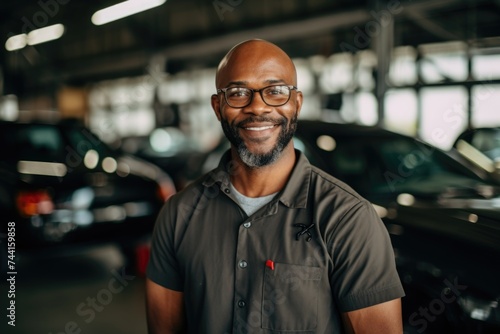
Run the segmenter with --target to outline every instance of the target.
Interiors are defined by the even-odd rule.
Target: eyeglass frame
[[[291,85],[275,84],[276,85],[271,85],[258,89],[254,89],[246,87],[240,87],[236,86],[223,88],[219,88],[216,90],[218,94],[223,93],[225,102],[231,107],[234,108],[244,108],[251,104],[253,101],[254,95],[257,91],[261,97],[262,101],[267,105],[273,107],[278,107],[282,106],[286,104],[290,101],[291,93],[294,89],[298,91],[298,87]],[[277,87],[279,86],[284,86],[290,89],[290,94],[288,95],[288,99],[284,103],[276,105],[272,105],[268,103],[267,103],[262,94],[262,91],[268,88],[273,87]],[[252,94],[250,98],[248,103],[246,105],[238,107],[235,107],[230,104],[227,99],[226,91],[232,88],[244,88],[249,90]]]

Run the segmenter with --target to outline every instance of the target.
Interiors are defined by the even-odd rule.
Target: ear
[[[221,121],[220,106],[221,105],[220,100],[218,95],[214,94],[211,97],[211,104],[212,108],[214,111],[218,120]]]
[[[297,118],[299,115],[302,107],[303,99],[303,95],[301,91],[297,91],[296,96],[296,108]]]

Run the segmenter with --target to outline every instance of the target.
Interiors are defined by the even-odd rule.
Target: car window
[[[382,178],[377,179],[378,172],[382,168],[374,166],[380,165],[380,158],[370,152],[371,148],[363,143],[355,140],[349,140],[343,137],[335,138],[336,142],[335,150],[327,151],[320,149],[317,145],[317,138],[313,135],[301,136],[299,133],[294,140],[295,146],[303,152],[312,164],[328,172],[337,178],[345,182],[357,190],[362,192],[364,190],[373,187],[375,182],[382,182]]]
[[[56,127],[41,125],[34,125],[30,126],[13,126],[5,127],[2,133],[3,153],[1,158],[10,161],[26,160],[51,162],[52,161],[60,161],[63,150],[63,141],[60,133]]]
[[[382,169],[377,173],[382,176],[382,181],[378,185],[378,191],[386,191],[395,192],[408,191],[414,193],[425,193],[429,194],[440,193],[448,189],[457,188],[467,188],[474,189],[482,182],[471,173],[464,170],[463,166],[456,163],[444,153],[437,149],[414,140],[406,138],[392,138],[392,139],[369,144],[375,146],[380,157]]]
[[[351,142],[349,141],[337,140],[337,146],[330,156],[330,162],[336,169],[339,178],[361,192],[374,182],[374,181],[369,172],[374,170],[379,163],[376,158],[369,154],[368,153],[368,147],[362,143]]]
[[[471,144],[490,158],[494,160],[500,160],[500,129],[483,129],[475,132],[472,138],[472,142]]]
[[[395,139],[388,142],[384,142],[380,143],[379,151],[381,158],[389,170],[395,173],[401,174],[406,177],[415,178],[426,177],[433,173],[441,172],[443,169],[440,165],[434,158],[434,154],[435,150],[429,147],[423,145],[419,147],[415,142],[403,139]]]

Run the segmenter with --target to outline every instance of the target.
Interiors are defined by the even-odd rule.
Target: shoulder
[[[349,185],[321,169],[315,166],[311,165],[311,186],[315,199],[323,198],[332,199],[332,197],[338,200],[351,203],[353,206],[361,203],[367,203],[367,200],[358,193]]]
[[[172,196],[166,201],[160,213],[160,216],[173,218],[180,213],[187,214],[191,211],[196,209],[197,203],[204,197],[213,197],[212,195],[214,191],[219,191],[219,185],[214,181],[213,174],[217,170],[214,170],[200,177]]]
[[[309,206],[312,210],[327,243],[331,244],[341,236],[341,239],[347,240],[344,234],[362,230],[369,234],[383,227],[381,220],[372,204],[358,193],[354,189],[344,182],[336,178],[317,167],[311,166],[311,182],[309,192]]]
[[[199,194],[203,192],[203,179],[201,178],[191,183],[181,190],[169,198],[165,204],[165,206],[170,206],[168,207],[176,206],[188,200],[193,200],[195,194]]]

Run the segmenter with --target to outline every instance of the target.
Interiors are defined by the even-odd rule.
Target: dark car
[[[116,242],[129,256],[135,242],[151,233],[155,218],[165,200],[175,192],[171,178],[157,167],[129,155],[118,154],[101,141],[86,128],[77,122],[66,121],[56,124],[0,122],[0,209],[2,213],[2,236],[6,237],[7,221],[15,223],[15,242],[17,250],[46,249],[62,246],[72,246],[105,242]]]
[[[500,328],[500,214],[500,186],[482,172],[453,154],[441,151],[418,140],[378,128],[343,124],[335,124],[316,121],[300,121],[294,145],[305,152],[310,161],[350,185],[372,203],[388,228],[396,255],[398,269],[407,295],[403,300],[405,333],[500,333]]]

